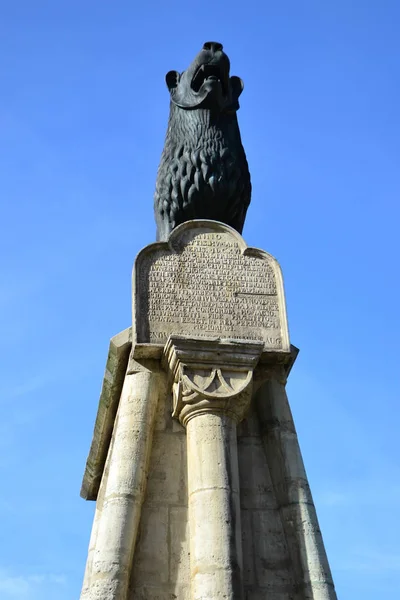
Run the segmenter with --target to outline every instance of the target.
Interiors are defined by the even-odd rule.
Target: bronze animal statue
[[[241,139],[236,113],[239,108],[238,99],[243,89],[242,79],[230,75],[230,62],[220,43],[207,41],[187,70],[180,74],[176,71],[169,71],[166,76],[166,81],[171,97],[169,123],[157,176],[154,204],[158,240],[164,241],[176,226],[191,219],[210,219],[225,222],[241,234],[251,197],[251,186],[249,170]]]

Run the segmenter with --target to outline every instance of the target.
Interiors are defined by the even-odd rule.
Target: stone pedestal
[[[133,327],[112,339],[93,440],[82,487],[82,496],[97,503],[81,600],[264,600],[336,600],[335,592],[284,386],[297,352],[289,341],[282,278],[278,262],[264,251],[248,248],[239,234],[224,224],[208,221],[192,221],[175,228],[167,242],[152,244],[140,252],[136,260],[133,279]]]

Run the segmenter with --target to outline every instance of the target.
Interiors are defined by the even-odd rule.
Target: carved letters
[[[172,233],[169,243],[152,244],[139,254],[136,265],[136,334],[138,343],[164,344],[172,333],[201,337],[216,336],[226,338],[263,341],[266,349],[287,350],[288,341],[282,284],[279,266],[271,256],[259,250],[247,249],[241,237],[229,227],[216,222],[193,221],[183,224]]]

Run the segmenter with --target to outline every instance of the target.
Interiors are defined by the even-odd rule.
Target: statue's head
[[[228,57],[223,51],[223,46],[217,42],[206,42],[187,70],[180,74],[176,71],[169,71],[166,76],[166,81],[171,97],[172,103],[183,109],[189,110],[203,108],[225,112],[235,112],[239,107],[238,99],[243,89],[243,81],[237,76],[229,76],[230,68],[230,62]]]

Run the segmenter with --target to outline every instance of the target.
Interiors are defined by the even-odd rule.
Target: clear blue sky
[[[165,134],[169,103],[163,75],[170,69],[183,70],[206,40],[220,40],[231,58],[232,72],[244,78],[239,120],[253,180],[253,197],[244,232],[247,243],[273,253],[282,265],[286,287],[291,341],[302,349],[287,386],[338,594],[340,600],[398,600],[400,563],[399,365],[399,140],[400,4],[395,0],[340,0],[224,1],[214,3],[170,2],[2,0],[0,27],[1,86],[0,101],[1,269],[0,320],[1,383],[0,464],[1,476],[0,593],[1,600],[74,600],[79,597],[94,507],[78,497],[93,426],[110,337],[130,325],[130,275],[137,250],[156,239],[152,210],[155,176]]]

